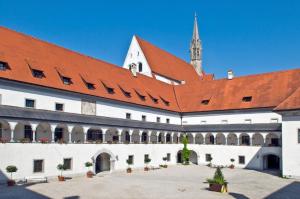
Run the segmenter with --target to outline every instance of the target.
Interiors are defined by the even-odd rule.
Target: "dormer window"
[[[114,94],[115,92],[114,91],[114,87],[110,84],[111,83],[103,80],[101,80],[102,83],[105,88],[109,94]]]
[[[41,78],[40,79],[45,77],[44,72],[40,70],[34,69],[32,69],[32,73],[33,77],[37,78]]]
[[[252,100],[252,96],[246,96],[242,98],[242,101],[245,102],[251,102]]]
[[[94,90],[95,89],[95,85],[91,83],[88,83],[87,81],[86,85],[89,90]]]
[[[170,102],[166,99],[167,98],[161,97],[162,100],[166,106],[169,106]]]
[[[203,100],[202,99],[201,104],[206,105],[208,105],[210,101],[209,99],[205,99],[207,100]]]
[[[63,76],[61,78],[63,82],[65,85],[69,85],[72,84],[71,78]]]
[[[151,92],[147,91],[147,92],[154,103],[158,103],[158,98],[160,98],[152,93],[154,92]]]
[[[0,60],[0,71],[7,71],[5,70],[9,69],[8,64],[5,62],[1,62]]]
[[[145,101],[146,100],[146,96],[145,92],[139,89],[135,89],[135,90],[137,94],[140,98],[141,100]]]
[[[127,87],[123,85],[121,85],[123,86],[119,85],[120,88],[123,93],[126,97],[131,97],[131,95],[130,88]]]
[[[88,89],[91,90],[95,90],[96,88],[94,83],[92,79],[90,78],[88,77],[90,76],[84,75],[80,75],[82,79],[82,80],[85,84]]]

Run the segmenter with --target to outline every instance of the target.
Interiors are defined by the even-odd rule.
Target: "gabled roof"
[[[300,86],[297,90],[286,99],[275,108],[276,111],[287,110],[293,110],[300,109]]]
[[[179,81],[181,81],[185,80],[185,81],[190,83],[201,79],[196,72],[192,65],[173,55],[163,50],[144,40],[138,37],[136,37],[139,44],[142,50],[153,73],[160,75],[167,78]]]

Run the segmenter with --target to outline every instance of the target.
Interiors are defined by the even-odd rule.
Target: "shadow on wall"
[[[264,198],[269,199],[274,199],[291,198],[299,198],[300,192],[300,182],[298,182],[294,181],[288,185],[274,192],[266,197]]]
[[[18,199],[21,198],[40,199],[50,199],[50,198],[39,193],[32,191],[26,188],[31,185],[18,185],[11,187],[7,187],[6,182],[8,179],[8,178],[1,169],[0,171],[1,182],[0,187],[0,198]]]

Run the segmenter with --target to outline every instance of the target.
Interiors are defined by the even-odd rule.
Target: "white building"
[[[0,98],[0,181],[5,180],[8,175],[5,170],[6,166],[13,165],[19,167],[15,178],[23,178],[27,176],[56,176],[58,172],[56,166],[60,163],[67,165],[66,175],[80,175],[86,172],[85,162],[92,160],[94,172],[121,170],[127,168],[126,159],[133,158],[133,168],[143,168],[145,156],[150,157],[152,167],[163,163],[162,157],[168,157],[168,164],[175,164],[181,161],[182,137],[187,134],[189,141],[188,149],[192,150],[190,161],[195,164],[207,164],[209,157],[213,157],[212,164],[225,166],[231,164],[230,159],[235,159],[235,167],[261,170],[270,169],[281,170],[284,176],[293,177],[300,177],[300,110],[300,69],[239,77],[234,77],[231,70],[227,78],[214,80],[213,75],[205,74],[202,67],[202,49],[196,20],[191,45],[191,64],[182,60],[134,35],[122,68],[4,28],[0,27]]]

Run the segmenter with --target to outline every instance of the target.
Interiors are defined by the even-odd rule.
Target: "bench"
[[[27,183],[31,182],[33,183],[42,182],[46,183],[48,182],[48,178],[43,176],[29,176],[24,178],[24,182]]]

